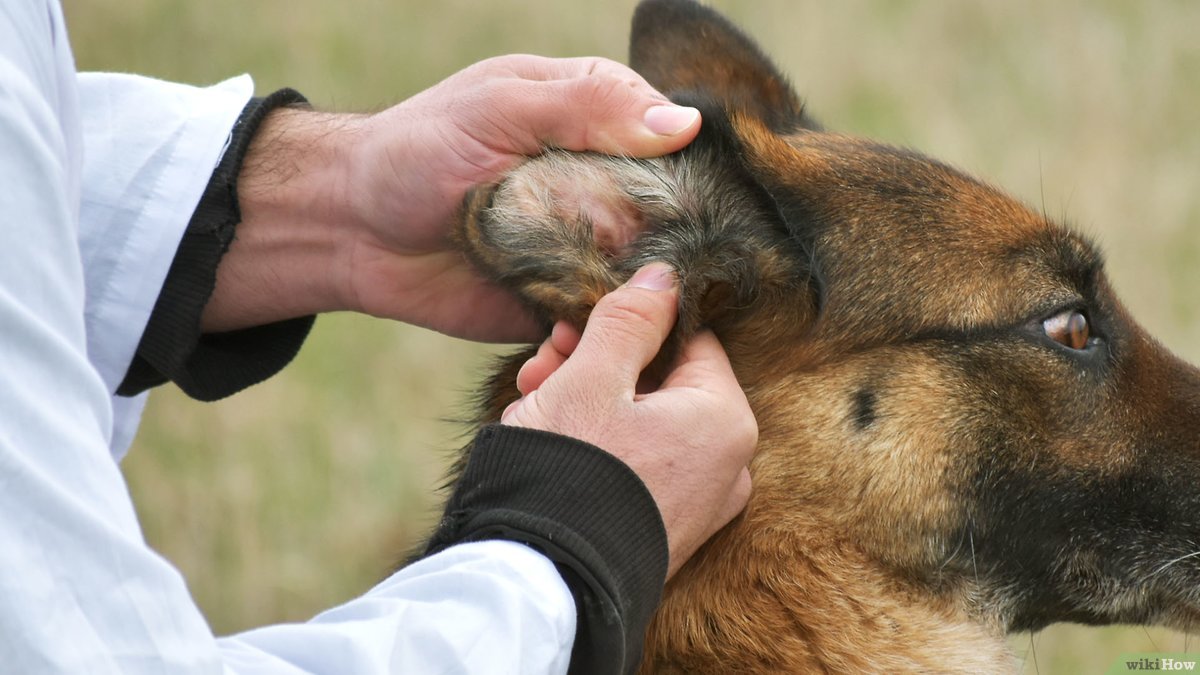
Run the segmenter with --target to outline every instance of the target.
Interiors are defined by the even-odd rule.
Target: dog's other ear
[[[786,133],[801,128],[819,130],[819,125],[805,114],[804,106],[784,77],[751,39],[718,12],[691,0],[644,0],[635,11],[631,30],[630,66],[666,95],[688,91],[706,94],[719,100],[730,110],[740,110],[760,119],[775,133]]]

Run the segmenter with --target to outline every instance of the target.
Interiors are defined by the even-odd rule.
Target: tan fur
[[[460,238],[469,255],[549,320],[567,318],[582,326],[594,302],[648,260],[667,260],[679,271],[682,290],[679,324],[661,359],[699,326],[710,326],[721,339],[758,420],[761,440],[751,468],[754,488],[747,510],[701,549],[673,578],[647,634],[643,673],[1004,672],[1014,666],[1004,635],[1060,621],[1159,623],[1189,628],[1200,607],[1200,443],[1200,374],[1165,351],[1128,317],[1103,276],[1099,256],[1086,240],[980,181],[914,152],[820,130],[750,41],[710,11],[680,0],[650,0],[635,18],[634,61],[658,87],[709,88],[703,136],[677,156],[643,161],[551,152],[524,165],[500,185],[475,194],[465,207]],[[1083,350],[1070,350],[1044,334],[1042,321],[1063,311],[1085,312],[1096,338]],[[482,421],[492,421],[517,394],[512,383],[523,356],[510,360],[491,382]],[[649,231],[634,242],[593,242],[591,223],[602,218],[637,222]]]

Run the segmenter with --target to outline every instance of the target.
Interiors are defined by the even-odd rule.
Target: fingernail
[[[658,105],[648,109],[644,116],[644,123],[653,133],[664,136],[674,136],[691,127],[700,116],[700,112],[696,108],[672,105]]]
[[[629,287],[660,291],[671,289],[675,284],[675,275],[673,269],[665,263],[655,262],[647,265],[638,270],[628,282]]]

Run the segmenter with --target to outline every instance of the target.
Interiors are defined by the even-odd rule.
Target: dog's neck
[[[642,672],[802,673],[807,672],[1012,672],[1016,666],[1000,625],[989,625],[972,614],[960,593],[931,593],[872,559],[854,543],[858,540],[837,524],[840,518],[817,498],[794,494],[795,477],[756,473],[753,498],[744,513],[709,542],[672,579],[648,633]],[[760,454],[771,451],[772,437],[760,441]]]

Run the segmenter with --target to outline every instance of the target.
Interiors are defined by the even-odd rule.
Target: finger
[[[517,408],[521,403],[522,399],[514,401],[507,405],[501,415],[500,422],[502,424],[513,425],[513,417]]]
[[[547,338],[541,345],[535,355],[523,364],[517,375],[516,382],[517,387],[522,395],[527,395],[535,390],[566,361],[567,355],[561,352],[554,346],[552,338]]]
[[[651,263],[641,269],[624,285],[602,298],[592,312],[575,351],[564,367],[587,379],[593,389],[604,388],[609,392],[618,391],[632,396],[639,376],[658,352],[674,324],[677,316],[678,292],[674,271],[664,263]]]
[[[554,326],[550,337],[545,340],[534,356],[524,364],[518,373],[516,381],[518,390],[525,396],[536,390],[552,375],[558,370],[577,347],[580,337],[580,332],[567,322],[561,321]]]
[[[659,156],[680,149],[692,140],[699,131],[700,113],[696,109],[672,104],[634,71],[616,62],[598,58],[536,60],[522,59],[516,72],[521,80],[501,80],[493,91],[495,100],[486,102],[490,120],[505,127],[506,134],[514,143],[513,151],[522,154],[536,154],[548,145],[576,151],[588,150],[639,157]]]
[[[664,378],[659,389],[664,390],[672,388],[694,388],[706,390],[720,396],[734,396],[740,399],[745,397],[724,348],[711,330],[704,330],[699,332],[684,344],[671,369]]]
[[[578,346],[581,336],[580,331],[568,322],[561,321],[556,323],[552,330],[550,340],[557,351],[563,355],[570,356]]]
[[[539,404],[538,394],[536,391],[520,398],[507,405],[501,415],[500,424],[512,426],[541,428],[537,422],[540,415],[538,410]]]

